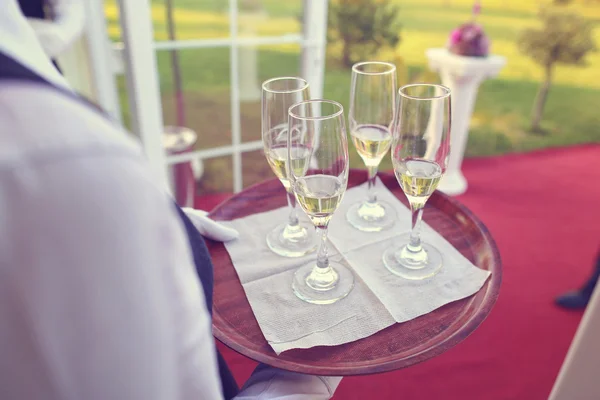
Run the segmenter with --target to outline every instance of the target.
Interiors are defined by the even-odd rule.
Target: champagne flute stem
[[[324,272],[328,271],[329,267],[329,262],[327,248],[327,239],[328,227],[326,224],[325,226],[321,226],[317,228],[320,234],[321,241],[318,252],[317,257],[317,261],[316,265],[319,272]]]
[[[337,284],[339,277],[338,275],[330,265],[327,250],[327,225],[323,226],[317,226],[317,230],[320,232],[321,243],[318,251],[316,264],[313,267],[311,273],[307,276],[305,281],[308,286],[316,290],[328,290],[332,288]]]
[[[423,206],[417,206],[411,205],[412,221],[412,226],[409,243],[407,246],[408,250],[415,253],[418,253],[422,251],[422,248],[420,236],[420,230],[423,211]]]
[[[368,191],[367,189],[368,196],[368,200],[366,200],[370,203],[376,203],[377,201],[377,195],[374,189],[376,181],[377,171],[377,166],[374,167],[370,166],[368,168],[367,166],[368,174]]]
[[[298,226],[299,222],[296,204],[296,199],[294,194],[292,190],[288,188],[287,193],[287,198],[288,204],[290,208],[290,212],[289,217],[288,226],[293,227]]]

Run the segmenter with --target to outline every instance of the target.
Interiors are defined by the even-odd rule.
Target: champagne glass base
[[[300,257],[306,255],[315,251],[318,244],[318,237],[313,226],[302,222],[295,226],[291,226],[287,224],[283,224],[278,226],[267,234],[266,241],[269,249],[280,256],[289,257]]]
[[[359,230],[367,232],[378,232],[392,227],[397,219],[395,210],[392,206],[384,202],[368,203],[370,202],[364,202],[360,203],[356,203],[349,208],[346,215],[348,222],[354,227]]]
[[[316,267],[315,261],[301,267],[295,272],[292,284],[293,291],[298,298],[309,303],[316,304],[332,304],[346,297],[353,290],[355,279],[353,274],[350,269],[338,263],[330,262],[329,268],[327,268],[322,271]]]
[[[406,248],[409,242],[410,234],[401,236],[400,245],[389,248],[383,255],[383,262],[387,269],[394,274],[403,278],[413,280],[423,280],[434,276],[441,270],[443,263],[443,258],[441,253],[434,247],[426,243],[422,243],[423,252],[417,253],[412,253]]]

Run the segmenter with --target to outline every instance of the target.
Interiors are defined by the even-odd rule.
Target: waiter
[[[212,265],[202,238],[191,222],[156,183],[139,145],[95,108],[76,97],[47,57],[15,0],[0,0],[0,195],[0,392],[0,399],[172,400],[183,399],[330,399],[340,379],[290,373],[260,365],[239,393],[224,363],[219,366],[211,330]]]

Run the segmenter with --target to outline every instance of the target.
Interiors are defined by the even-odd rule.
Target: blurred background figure
[[[575,290],[564,294],[556,298],[556,304],[567,309],[582,309],[586,307],[589,302],[594,290],[600,276],[600,251],[596,257],[595,266],[592,274],[589,278],[579,290]]]

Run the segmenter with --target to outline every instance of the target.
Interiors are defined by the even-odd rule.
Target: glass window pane
[[[203,48],[199,49],[189,49],[178,51],[179,64],[180,68],[181,90],[175,86],[176,79],[173,73],[171,51],[161,51],[157,52],[159,69],[164,123],[168,125],[182,125],[192,129],[198,134],[196,149],[207,149],[231,144],[231,113],[229,67],[229,50],[225,48]],[[182,104],[184,112],[177,111]]]
[[[265,180],[275,178],[275,176],[267,162],[262,149],[243,153],[242,157],[243,173],[243,185],[245,188]]]

